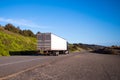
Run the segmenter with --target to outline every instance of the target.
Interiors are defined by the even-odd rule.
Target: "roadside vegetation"
[[[76,43],[72,44],[69,44],[69,48],[70,52],[76,52],[85,51],[89,51],[94,53],[105,54],[111,54],[120,55],[120,46],[116,46],[114,45],[109,47],[98,45],[82,44],[83,43]]]
[[[97,49],[92,52],[98,53],[105,54],[111,54],[120,55],[120,46],[114,46],[114,45],[110,47],[105,47],[101,49]]]
[[[29,30],[21,30],[19,26],[17,27],[16,27],[13,25],[9,23],[4,26],[2,26],[4,29],[9,31],[15,33],[25,36],[30,37],[36,37],[36,36],[32,31],[28,29]]]
[[[70,44],[68,46],[69,48],[69,52],[79,52],[85,50],[85,49],[76,44]]]
[[[32,31],[28,30],[22,30],[13,26],[12,24],[8,24],[5,26],[0,26],[0,56],[9,56],[10,55],[9,52],[11,51],[15,52],[13,51],[27,51],[36,50],[37,41],[34,34],[33,35]]]
[[[79,43],[72,43],[74,44],[69,44],[69,48],[70,52],[74,52],[87,51],[85,50],[89,51],[93,51],[94,50],[103,48],[105,46],[96,45],[92,45]]]

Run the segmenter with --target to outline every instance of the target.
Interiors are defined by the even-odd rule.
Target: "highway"
[[[0,57],[0,80],[38,80],[120,80],[120,56],[118,55],[110,55],[100,54],[85,52],[75,52],[77,53],[72,53],[68,55],[50,56],[16,56],[4,57]]]

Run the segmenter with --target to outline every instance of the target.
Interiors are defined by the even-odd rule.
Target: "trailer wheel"
[[[69,54],[69,51],[65,51],[65,54]]]
[[[59,54],[59,52],[55,52],[55,56],[58,56]]]

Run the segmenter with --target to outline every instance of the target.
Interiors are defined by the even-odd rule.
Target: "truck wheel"
[[[65,54],[69,54],[69,51],[65,51]]]
[[[59,52],[55,52],[55,56],[58,56],[59,54]]]

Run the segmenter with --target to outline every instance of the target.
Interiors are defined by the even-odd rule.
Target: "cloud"
[[[0,16],[0,22],[5,22],[15,24],[21,26],[25,26],[31,28],[36,28],[45,29],[49,27],[44,26],[40,26],[36,24],[31,21],[23,19],[15,20],[16,19],[11,19],[1,18]]]

